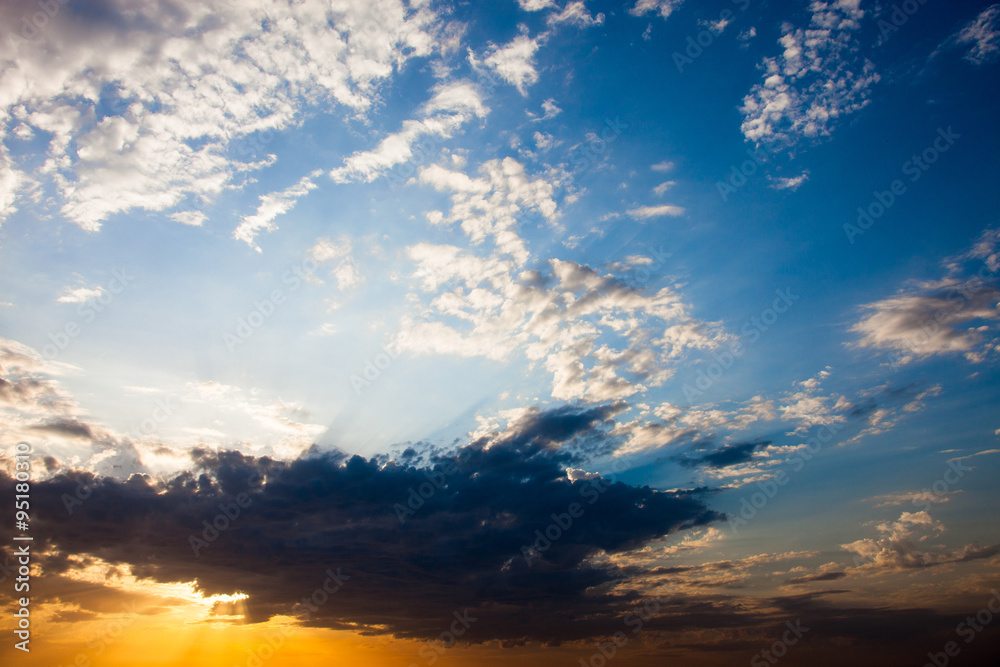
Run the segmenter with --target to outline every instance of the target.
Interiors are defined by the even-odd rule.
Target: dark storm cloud
[[[89,425],[74,419],[56,419],[43,424],[30,427],[33,430],[41,431],[63,436],[82,438],[90,440],[94,438],[94,434]]]
[[[676,457],[672,459],[687,467],[698,467],[703,466],[713,468],[729,467],[750,461],[754,451],[761,447],[765,447],[771,444],[770,442],[757,442],[753,443],[741,443],[726,446],[710,453],[684,457]]]
[[[468,609],[478,620],[463,640],[473,641],[529,639],[555,643],[615,631],[636,596],[608,591],[628,576],[623,569],[589,562],[590,555],[628,551],[677,530],[721,519],[696,492],[662,492],[603,479],[569,481],[564,470],[574,458],[554,444],[578,442],[599,433],[613,407],[569,408],[529,413],[503,436],[476,441],[449,454],[438,453],[420,467],[314,451],[296,461],[282,462],[231,452],[194,451],[194,469],[164,482],[138,474],[126,480],[65,472],[32,487],[37,552],[53,545],[63,554],[91,554],[114,564],[130,566],[136,575],[164,582],[196,581],[205,594],[246,592],[252,621],[293,612],[294,604],[323,585],[328,568],[348,576],[334,603],[319,606],[310,616],[309,624],[426,639],[438,636],[450,624],[453,612]],[[527,561],[521,551],[577,503],[582,511],[549,547]],[[239,507],[239,513],[215,540],[206,541],[196,558],[189,536],[203,537],[204,523]],[[45,570],[57,575],[72,566],[64,557],[46,561]],[[66,501],[78,496],[81,481],[90,491],[80,503]],[[10,478],[0,476],[0,493],[12,493]]]

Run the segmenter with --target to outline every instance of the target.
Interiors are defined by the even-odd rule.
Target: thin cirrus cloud
[[[683,215],[685,211],[682,207],[671,205],[648,205],[629,209],[626,214],[634,219],[643,220],[665,216],[674,217]]]

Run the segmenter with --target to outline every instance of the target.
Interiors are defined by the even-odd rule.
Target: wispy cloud
[[[648,205],[627,210],[627,215],[635,219],[644,220],[658,217],[669,216],[674,217],[683,215],[685,211],[682,207],[671,205]]]

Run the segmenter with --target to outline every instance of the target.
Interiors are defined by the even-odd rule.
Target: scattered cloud
[[[668,18],[674,10],[682,4],[684,0],[637,0],[634,6],[629,9],[629,14],[636,16],[642,16],[651,13],[657,13],[664,19]]]
[[[965,59],[977,65],[982,65],[994,61],[1000,54],[1000,4],[994,4],[981,12],[977,17],[962,28],[954,37],[957,44],[969,48],[965,54]]]
[[[770,179],[770,187],[779,190],[790,190],[795,191],[810,178],[808,170],[797,176],[791,177],[774,177]]]
[[[880,78],[871,62],[860,56],[861,47],[857,39],[866,12],[857,0],[842,0],[838,2],[813,2],[809,8],[811,17],[809,27],[803,29],[785,23],[779,43],[783,49],[781,55],[763,59],[764,82],[755,86],[744,99],[741,109],[744,116],[742,131],[747,139],[756,143],[794,144],[801,138],[816,138],[829,135],[836,121],[865,107],[870,101],[871,89]]]
[[[879,538],[868,538],[845,544],[841,548],[856,554],[855,566],[846,570],[850,573],[876,573],[886,571],[901,571],[927,568],[951,563],[990,558],[1000,553],[1000,545],[982,547],[975,543],[955,551],[923,551],[919,545],[932,537],[940,536],[946,529],[940,522],[934,520],[926,511],[914,512],[903,512],[897,521],[876,524]]]
[[[538,81],[538,73],[535,67],[534,57],[540,46],[542,37],[532,38],[525,34],[520,34],[507,44],[502,46],[493,45],[482,61],[485,66],[493,70],[506,82],[516,87],[523,96],[527,96],[527,88]]]
[[[552,25],[566,23],[582,28],[603,25],[604,21],[604,13],[598,13],[596,17],[591,15],[587,9],[585,3],[579,0],[569,1],[560,12],[551,14],[547,19],[547,24]]]
[[[0,155],[0,201],[5,215],[13,210],[30,181],[50,192],[64,217],[90,232],[99,230],[104,219],[131,210],[165,211],[212,199],[233,185],[234,176],[273,163],[273,156],[256,155],[255,137],[292,128],[310,107],[359,114],[376,101],[378,85],[409,59],[432,53],[441,23],[428,6],[409,8],[397,0],[376,3],[304,1],[290,4],[265,0],[212,4],[182,0],[171,5],[110,3],[81,23],[77,12],[58,12],[47,21],[44,40],[5,40],[0,47],[0,61],[8,77],[0,102],[5,117],[18,117],[24,128],[47,137],[44,163],[37,170],[4,149]],[[0,7],[3,25],[20,25],[21,3]],[[198,218],[181,215],[177,222],[190,224]],[[36,84],[42,72],[46,73],[43,85]]]

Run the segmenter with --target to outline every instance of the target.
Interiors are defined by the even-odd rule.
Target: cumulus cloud
[[[763,83],[756,85],[744,99],[741,109],[744,116],[742,131],[748,140],[758,143],[792,144],[801,138],[814,138],[829,135],[838,119],[862,109],[870,102],[871,88],[879,79],[873,64],[860,56],[860,46],[856,38],[867,12],[860,8],[860,0],[838,0],[827,2],[812,2],[808,8],[811,15],[809,28],[798,28],[786,23],[779,42],[783,50],[780,56],[764,58],[762,64],[765,74]]]
[[[533,38],[525,34],[520,34],[503,46],[493,45],[482,61],[486,67],[495,71],[503,80],[512,85],[523,95],[527,96],[527,87],[535,83],[538,79],[538,73],[535,67],[535,56],[540,46],[542,37]]]
[[[868,538],[842,545],[841,548],[856,554],[855,566],[846,571],[853,573],[866,573],[920,569],[951,563],[990,558],[1000,553],[1000,544],[984,547],[974,543],[954,551],[937,550],[932,552],[920,546],[944,532],[945,528],[940,522],[936,521],[925,511],[915,512],[903,512],[897,521],[877,523],[878,538]]]
[[[718,326],[692,319],[680,298],[668,287],[651,295],[582,264],[552,258],[529,270],[525,267],[532,256],[518,230],[526,219],[552,225],[557,219],[557,207],[553,196],[560,176],[531,178],[515,159],[485,162],[476,178],[435,164],[420,171],[419,181],[452,194],[451,211],[435,216],[435,224],[459,224],[474,246],[468,251],[452,245],[420,243],[407,248],[407,255],[415,264],[414,276],[428,295],[418,311],[402,318],[397,348],[419,354],[442,354],[505,359],[516,353],[525,354],[530,362],[537,362],[552,375],[552,397],[563,400],[607,401],[630,396],[662,384],[670,374],[668,365],[692,349],[708,349],[717,344]],[[614,338],[597,344],[602,332]]]

